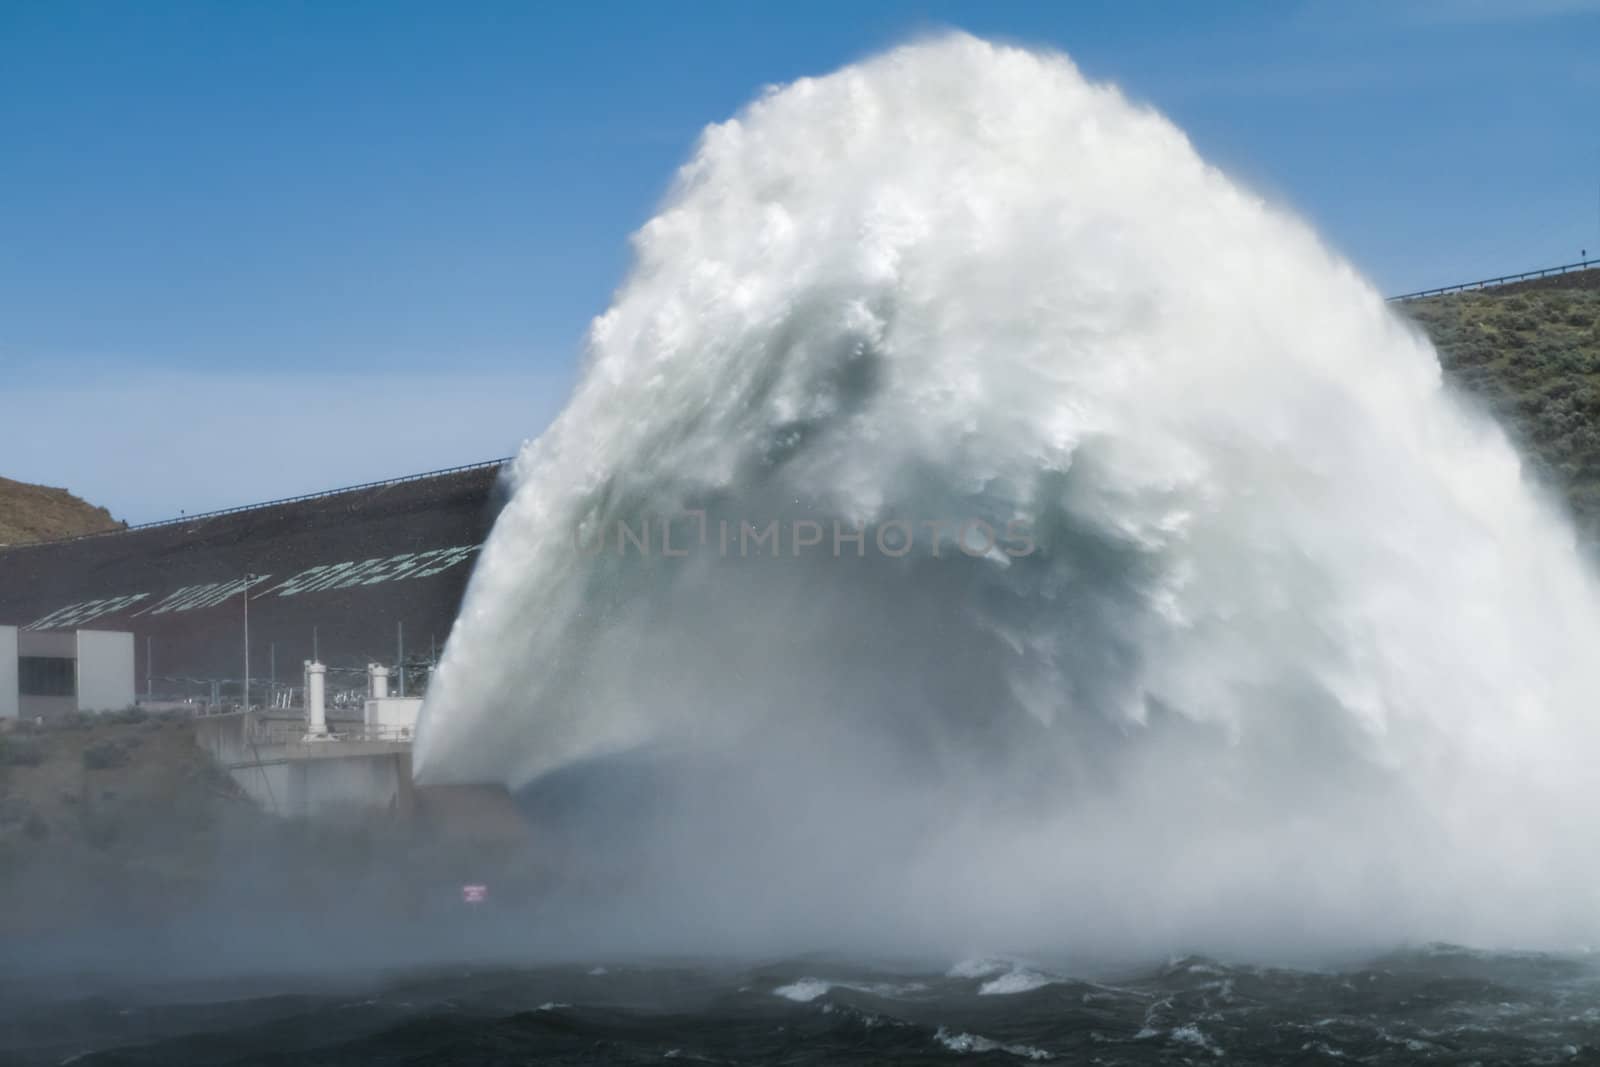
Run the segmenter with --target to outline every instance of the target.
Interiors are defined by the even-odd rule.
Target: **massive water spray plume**
[[[618,938],[724,942],[1164,950],[1182,947],[1362,945],[1411,937],[1567,945],[1598,932],[1593,851],[1600,605],[1570,529],[1534,489],[1501,431],[1451,398],[1429,345],[1308,230],[1204,163],[1176,127],[1054,56],[952,34],[768,92],[735,119],[709,128],[658,215],[637,234],[634,272],[592,330],[584,376],[563,415],[516,460],[514,494],[484,551],[425,709],[418,775],[435,781],[496,779],[550,791],[577,780],[596,830],[572,855],[619,848],[602,926]],[[1027,537],[967,552],[952,537],[960,523]],[[779,555],[739,540],[777,521]]]

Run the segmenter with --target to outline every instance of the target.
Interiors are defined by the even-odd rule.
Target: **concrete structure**
[[[379,698],[366,700],[361,719],[329,719],[325,688],[326,664],[309,660],[304,664],[306,705],[299,709],[256,709],[199,716],[195,729],[197,741],[260,806],[277,814],[294,817],[320,817],[409,810],[411,787],[411,745],[420,699]],[[386,669],[372,665],[368,692],[383,692],[374,678],[387,678]]]
[[[401,740],[410,741],[414,735],[422,703],[422,698],[394,697],[389,695],[389,669],[374,662],[368,666],[369,696],[364,705],[363,724],[366,728],[365,735],[368,739]]]
[[[411,745],[409,741],[368,740],[360,722],[326,721],[322,735],[310,735],[305,714],[286,716],[256,710],[203,716],[195,720],[196,740],[264,810],[288,817],[322,817],[408,809],[411,784]]]
[[[110,711],[124,709],[135,705],[135,651],[132,633],[94,630],[78,630],[76,634],[77,699],[79,711]]]
[[[504,786],[460,785],[418,788],[412,782],[412,742],[421,698],[384,697],[366,700],[363,719],[343,718],[352,712],[335,709],[256,709],[198,716],[194,721],[197,742],[263,810],[286,817],[311,818],[368,817],[377,812],[406,818],[425,831],[490,848],[526,843],[531,829]],[[312,733],[312,714],[320,715],[321,733]],[[307,663],[308,678],[321,677],[310,669],[323,665]]]
[[[53,718],[71,714],[117,711],[135,704],[133,638],[132,633],[88,630],[66,631],[33,631],[0,626],[0,718]]]
[[[365,703],[364,722],[369,737],[397,740],[409,740],[414,736],[422,702],[421,698],[388,697],[381,699],[370,699]]]
[[[408,695],[425,689],[435,649],[446,645],[474,561],[500,504],[498,462],[320,495],[55,543],[0,546],[0,623],[34,631],[91,629],[132,632],[136,654],[136,690],[145,701],[231,707],[282,704],[288,684],[301,685],[292,667],[310,659],[327,665],[327,706],[334,711],[353,688],[352,710],[366,697],[366,666],[381,655],[390,671],[392,688],[404,676]],[[240,690],[246,676],[253,687],[247,700]]]
[[[326,736],[325,680],[326,668],[323,663],[307,661],[305,665],[306,721],[305,735],[309,738],[318,738]]]
[[[18,684],[18,631],[16,627],[0,626],[0,719],[14,719],[19,717],[20,711],[19,706],[20,696]]]

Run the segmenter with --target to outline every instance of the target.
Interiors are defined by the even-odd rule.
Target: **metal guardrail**
[[[1459,292],[1495,287],[1516,282],[1560,275],[1577,271],[1600,267],[1600,259],[1594,259],[1548,268],[1419,291],[1388,297],[1388,302],[1398,302]]]
[[[327,732],[323,740],[307,743],[336,744],[340,742],[374,742],[409,743],[415,739],[415,727],[336,721],[327,723]],[[277,720],[253,724],[249,732],[249,739],[253,744],[270,745],[296,744],[306,740],[306,725],[302,722],[288,722]]]
[[[216,518],[301,502],[320,499],[472,471],[502,467],[516,457],[506,457],[500,459],[485,461],[305,494],[301,495],[172,518],[68,537],[0,546],[0,551],[38,547],[118,535],[156,528],[211,520]]]

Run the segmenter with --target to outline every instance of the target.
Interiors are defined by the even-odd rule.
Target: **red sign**
[[[487,900],[488,892],[488,886],[479,884],[469,884],[461,886],[462,901],[467,904],[481,904]]]

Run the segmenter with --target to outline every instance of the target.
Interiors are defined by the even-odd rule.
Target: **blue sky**
[[[728,117],[765,85],[827,71],[917,34],[944,27],[1066,50],[1090,76],[1114,81],[1179,122],[1206,157],[1303,216],[1388,292],[1571,261],[1600,242],[1600,3],[1572,0],[1285,3],[586,3],[403,2],[144,3],[2,0],[0,25],[0,474],[69,487],[134,522],[507,454],[544,425],[565,398],[588,319],[603,309],[627,266],[627,235],[646,219],[704,124]]]

